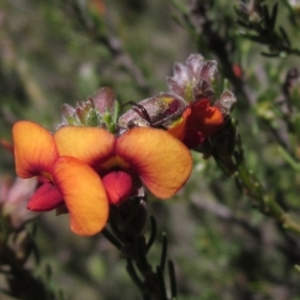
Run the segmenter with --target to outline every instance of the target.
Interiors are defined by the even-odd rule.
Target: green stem
[[[300,223],[293,219],[290,215],[286,213],[280,205],[274,201],[274,200],[271,196],[267,195],[263,187],[255,175],[250,172],[247,168],[245,164],[244,160],[237,162],[236,169],[236,174],[243,188],[243,192],[253,198],[258,206],[261,212],[264,214],[271,216],[279,222],[280,222],[285,229],[291,231],[295,233],[300,234]]]

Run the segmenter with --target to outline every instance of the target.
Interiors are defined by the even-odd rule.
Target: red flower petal
[[[48,211],[56,208],[62,204],[63,200],[62,196],[58,190],[51,182],[48,182],[43,184],[43,185],[39,187],[30,199],[28,203],[27,208],[33,211]]]
[[[112,171],[105,175],[102,179],[105,188],[108,195],[109,201],[112,204],[116,205],[121,204],[121,202],[128,199],[132,192],[132,184],[133,186],[132,178],[129,174],[123,171]]]
[[[105,226],[108,218],[109,208],[106,192],[98,174],[89,166],[76,158],[68,157],[60,157],[54,165],[53,178],[55,183],[63,196],[64,200],[69,212],[72,231],[80,235],[93,235],[101,231]]]
[[[117,139],[116,150],[116,154],[129,163],[134,170],[141,178],[150,191],[159,198],[168,198],[175,194],[184,184],[190,175],[192,167],[192,161],[190,153],[186,147],[177,139],[166,132],[162,130],[150,128],[133,128],[125,133]]]
[[[13,127],[13,138],[16,169],[17,174],[22,178],[28,178],[45,173],[50,173],[53,165],[58,156],[57,149],[52,134],[48,131],[39,125],[28,121],[19,121]]]
[[[204,142],[206,138],[201,132],[196,130],[192,128],[190,128],[186,130],[185,136],[183,142],[189,149],[191,149],[195,148],[200,145]]]

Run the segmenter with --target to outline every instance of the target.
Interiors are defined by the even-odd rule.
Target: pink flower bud
[[[5,176],[0,179],[0,195],[1,197],[0,202],[2,213],[4,217],[8,217],[10,221],[12,226],[17,229],[21,227],[27,221],[39,215],[27,209],[27,203],[29,199],[37,188],[38,181],[37,176],[29,179],[22,179],[17,177],[15,181],[13,182]]]

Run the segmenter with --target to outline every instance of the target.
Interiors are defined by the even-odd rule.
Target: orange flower
[[[211,106],[208,99],[203,99],[193,103],[188,106],[179,120],[173,123],[171,127],[167,130],[170,134],[179,139],[184,143],[187,147],[192,149],[202,144],[206,138],[210,137],[222,128],[224,123],[224,118],[221,112],[217,107]]]
[[[192,166],[191,156],[187,148],[180,142],[164,131],[159,129],[140,127],[133,128],[127,131],[120,137],[116,137],[103,129],[94,127],[64,127],[55,133],[54,137],[60,155],[75,157],[91,166],[102,177],[108,196],[109,203],[118,204],[124,200],[136,190],[140,185],[139,181],[140,179],[151,192],[157,197],[163,199],[171,197],[181,188],[188,178],[190,174]]]
[[[178,97],[182,98],[187,102],[185,111],[179,120],[168,126],[168,132],[179,139],[183,141],[188,148],[194,149],[201,145],[205,140],[222,129],[225,119],[229,117],[232,108],[236,100],[233,94],[229,90],[224,90],[214,102],[215,96],[216,82],[218,78],[218,71],[216,61],[204,61],[204,58],[199,54],[192,54],[187,59],[186,64],[176,63],[174,66],[174,73],[173,77],[167,77],[167,83],[171,93]]]
[[[83,235],[92,235],[102,230],[107,221],[109,203],[118,204],[130,197],[134,196],[142,181],[149,190],[156,196],[163,199],[171,197],[181,188],[190,175],[192,164],[190,153],[183,144],[162,130],[150,128],[133,128],[118,138],[102,128],[92,127],[64,127],[60,129],[53,135],[37,124],[24,121],[15,124],[13,131],[17,174],[21,177],[27,178],[37,175],[41,175],[48,179],[33,196],[29,202],[28,207],[33,210],[49,210],[55,208],[64,203],[67,207],[70,215],[72,229],[75,233]]]
[[[102,183],[97,173],[84,163],[75,158],[67,157],[60,157],[52,134],[37,124],[25,121],[20,121],[15,124],[13,128],[13,135],[16,170],[17,174],[22,178],[30,178],[34,176],[39,176],[43,177],[43,183],[37,190],[28,202],[28,209],[35,211],[46,211],[54,209],[64,204],[67,206],[70,215],[71,229],[76,233],[82,235],[92,235],[98,232],[105,226],[108,216],[108,206],[106,193]],[[88,181],[89,185],[85,186]]]

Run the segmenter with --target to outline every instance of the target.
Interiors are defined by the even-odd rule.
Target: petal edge
[[[53,165],[58,156],[57,149],[52,134],[40,125],[29,121],[18,121],[13,127],[13,135],[14,151],[16,166],[16,173],[22,178],[28,178],[45,173],[43,172],[50,173]]]

